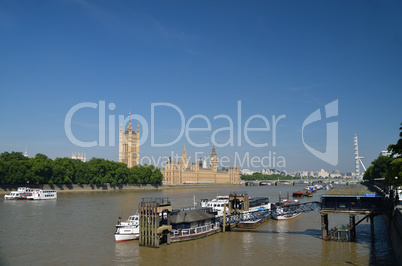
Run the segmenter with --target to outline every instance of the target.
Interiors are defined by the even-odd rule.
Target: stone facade
[[[225,184],[223,183],[240,184],[239,167],[232,167],[220,170],[218,170],[218,158],[214,146],[210,155],[210,164],[208,168],[203,168],[203,164],[202,159],[200,162],[194,163],[189,164],[188,159],[186,153],[185,147],[183,147],[183,151],[180,160],[176,161],[172,161],[170,158],[165,164],[165,168],[161,171],[164,177],[164,183],[170,185],[174,185],[190,183],[208,183]]]
[[[140,155],[139,152],[140,129],[139,124],[137,126],[137,132],[134,131],[132,126],[131,119],[127,128],[124,132],[123,129],[123,124],[120,125],[119,138],[119,162],[125,163],[130,168],[134,166],[139,164]]]

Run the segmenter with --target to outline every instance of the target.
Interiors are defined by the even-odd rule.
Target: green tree
[[[158,184],[162,182],[163,176],[160,170],[152,165],[137,165],[129,169],[125,164],[97,158],[92,158],[89,162],[85,162],[68,158],[56,158],[54,161],[43,154],[38,154],[32,158],[28,158],[19,152],[3,152],[0,156],[0,184],[17,184],[28,183],[68,184],[72,183],[93,184],[107,183],[118,184],[130,183],[135,184],[148,184],[146,183]]]
[[[50,159],[45,155],[41,154],[37,154],[32,160],[33,164],[32,165],[32,170],[34,174],[34,179],[33,181],[37,183],[49,183],[49,180],[52,184],[53,182],[53,161]]]
[[[389,145],[388,150],[390,153],[391,151],[391,156],[397,158],[402,158],[402,123],[401,122],[401,127],[399,128],[401,131],[399,134],[400,137],[396,144],[393,144]]]
[[[388,185],[401,186],[402,184],[402,158],[397,158],[390,163],[387,175],[386,184]]]
[[[0,155],[0,161],[15,161],[26,160],[30,160],[21,153],[23,152],[14,152],[8,153],[10,152],[5,152],[1,154]]]
[[[390,164],[393,160],[393,158],[386,156],[381,156],[381,155],[376,159],[375,159],[366,171],[363,177],[364,180],[372,180],[376,178],[386,178],[388,173],[388,169]]]

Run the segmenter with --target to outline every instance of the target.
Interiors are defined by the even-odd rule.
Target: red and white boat
[[[115,238],[116,242],[128,241],[133,240],[138,240],[139,238],[139,215],[132,215],[125,221],[120,221],[120,217],[118,223],[116,226]]]
[[[29,196],[27,195],[31,195],[31,189],[30,189],[26,187],[18,187],[18,190],[16,191],[11,191],[9,195],[5,195],[4,198],[4,199],[8,200],[21,199],[25,199]]]

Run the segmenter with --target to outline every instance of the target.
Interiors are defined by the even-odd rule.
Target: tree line
[[[251,175],[243,175],[242,174],[241,179],[245,181],[249,181],[260,180],[260,181],[267,180],[286,180],[299,179],[297,178],[293,178],[293,177],[289,175],[285,176],[279,174],[275,174],[267,175],[257,172],[256,172]]]
[[[94,158],[87,162],[69,158],[57,158],[53,160],[42,154],[38,154],[34,157],[30,158],[25,157],[21,152],[5,152],[0,155],[0,184],[4,185],[9,184],[24,184],[28,183],[35,184],[98,184],[106,183],[117,184],[159,184],[163,181],[163,176],[160,170],[152,165],[138,165],[128,169],[126,164],[98,158]]]
[[[376,178],[384,178],[384,185],[388,185],[401,186],[402,184],[402,122],[400,129],[401,131],[399,135],[400,137],[396,144],[390,144],[387,150],[390,154],[389,156],[385,156],[381,155],[371,163],[371,164],[367,169],[364,174],[363,179],[368,180],[373,180]]]

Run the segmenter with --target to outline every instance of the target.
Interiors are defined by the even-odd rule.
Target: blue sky
[[[86,152],[87,158],[96,157],[118,160],[118,116],[131,113],[143,116],[158,143],[167,143],[179,137],[181,123],[179,113],[171,107],[155,107],[155,128],[150,128],[152,103],[168,103],[177,107],[184,115],[186,122],[196,115],[202,115],[211,122],[210,131],[188,133],[193,142],[210,144],[201,148],[190,145],[185,135],[170,147],[152,147],[150,135],[141,148],[141,157],[169,156],[172,151],[180,154],[184,143],[189,155],[193,157],[195,152],[211,153],[213,132],[229,126],[227,119],[213,119],[219,115],[226,115],[233,120],[233,144],[217,148],[218,156],[227,156],[234,163],[236,154],[242,159],[247,154],[260,158],[271,154],[271,168],[281,168],[273,163],[274,158],[284,158],[287,171],[305,170],[354,171],[353,133],[358,135],[360,153],[367,167],[388,145],[397,142],[402,115],[402,5],[400,1],[255,1],[248,3],[241,1],[61,1],[0,1],[0,151],[24,151],[27,145],[30,157],[42,152],[52,158],[70,157],[72,152]],[[80,103],[93,103],[98,104],[104,100],[106,107],[106,142],[104,147],[79,148],[67,138],[65,131],[65,117],[70,109]],[[306,118],[318,108],[322,111],[323,119],[304,128],[304,142],[318,151],[325,152],[326,138],[326,122],[338,122],[338,163],[334,166],[316,157],[307,150],[302,141],[302,125]],[[98,141],[99,109],[82,108],[72,117],[72,133],[81,141]],[[243,133],[245,121],[253,115],[267,118],[271,131],[250,132],[249,139],[254,143],[268,143],[267,147],[258,148],[248,144]],[[325,105],[338,99],[338,116],[325,119]],[[222,131],[216,134],[216,141],[222,144],[230,140],[230,131]],[[287,117],[277,122],[275,147],[273,143],[273,116],[278,117],[282,115]],[[207,127],[206,119],[194,118],[190,127]],[[250,122],[249,127],[261,128],[266,126],[263,119],[256,118]],[[109,142],[109,127],[115,130],[116,146]],[[238,107],[240,101],[242,121],[238,126]],[[238,143],[238,127],[242,129],[241,144]],[[115,117],[115,123],[109,123],[109,116]],[[112,111],[108,107],[110,102],[116,106]]]

